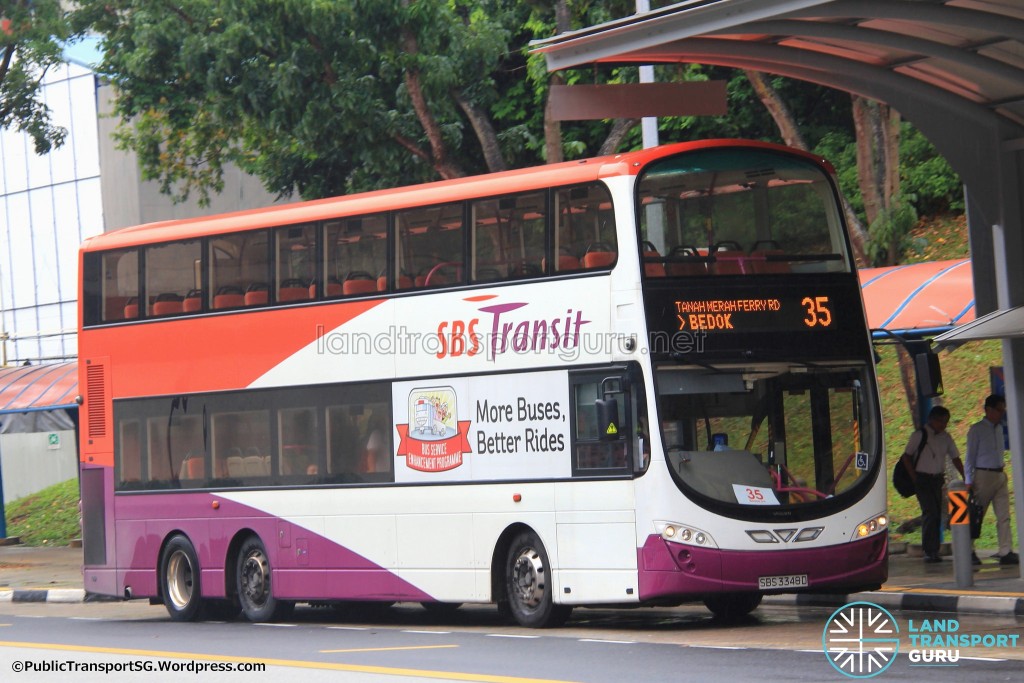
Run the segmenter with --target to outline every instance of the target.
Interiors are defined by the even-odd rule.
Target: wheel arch
[[[521,533],[526,532],[537,533],[536,529],[525,523],[517,522],[505,528],[496,541],[492,555],[490,583],[491,589],[491,601],[500,604],[504,599],[505,564],[510,545],[513,539]]]
[[[194,547],[195,545],[188,533],[178,527],[167,532],[162,539],[155,560],[156,584],[156,598],[161,600],[165,599],[164,590],[165,579],[163,562],[165,551],[171,540],[177,536],[181,536],[187,539]],[[200,591],[203,586],[200,580]]]
[[[237,596],[238,591],[236,570],[241,547],[245,540],[251,536],[255,536],[262,541],[262,537],[253,529],[246,527],[236,531],[232,537],[228,545],[225,556],[224,566],[225,596],[230,599]],[[267,542],[263,541],[265,547]]]

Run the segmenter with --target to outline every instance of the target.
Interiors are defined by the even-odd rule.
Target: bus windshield
[[[880,454],[876,408],[872,403],[871,370],[861,363],[824,365],[781,365],[741,367],[663,366],[657,374],[658,407],[668,464],[678,485],[688,495],[727,509],[754,506],[772,508],[806,506],[843,495],[871,477]]]
[[[675,155],[655,162],[645,169],[638,183],[640,229],[647,276],[685,276],[774,273],[825,273],[850,272],[852,266],[846,250],[836,193],[825,172],[806,158],[759,148],[731,149],[713,148]]]

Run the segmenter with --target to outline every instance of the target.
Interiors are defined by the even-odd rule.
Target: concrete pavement
[[[939,564],[925,564],[922,558],[906,553],[890,555],[890,574],[888,582],[878,591],[855,594],[815,595],[810,594],[767,596],[764,604],[832,605],[839,607],[847,603],[862,600],[875,603],[887,608],[947,612],[984,613],[1024,616],[1024,581],[1017,566],[1004,566],[989,557],[994,551],[978,550],[983,562],[973,573],[973,586],[962,588],[956,585],[953,563],[949,557]],[[81,570],[83,552],[81,547],[31,547],[16,545],[0,547],[0,602],[79,602],[99,598],[84,591]]]

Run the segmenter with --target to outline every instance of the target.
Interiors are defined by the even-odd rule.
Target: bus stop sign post
[[[973,587],[972,543],[970,531],[970,519],[968,501],[968,492],[965,484],[961,481],[956,481],[949,484],[948,488],[949,510],[949,521],[955,577],[957,588]]]

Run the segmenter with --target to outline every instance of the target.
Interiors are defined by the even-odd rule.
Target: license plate
[[[759,589],[766,590],[788,588],[800,588],[809,586],[808,577],[805,573],[801,575],[791,575],[769,576],[759,577],[758,581]]]

